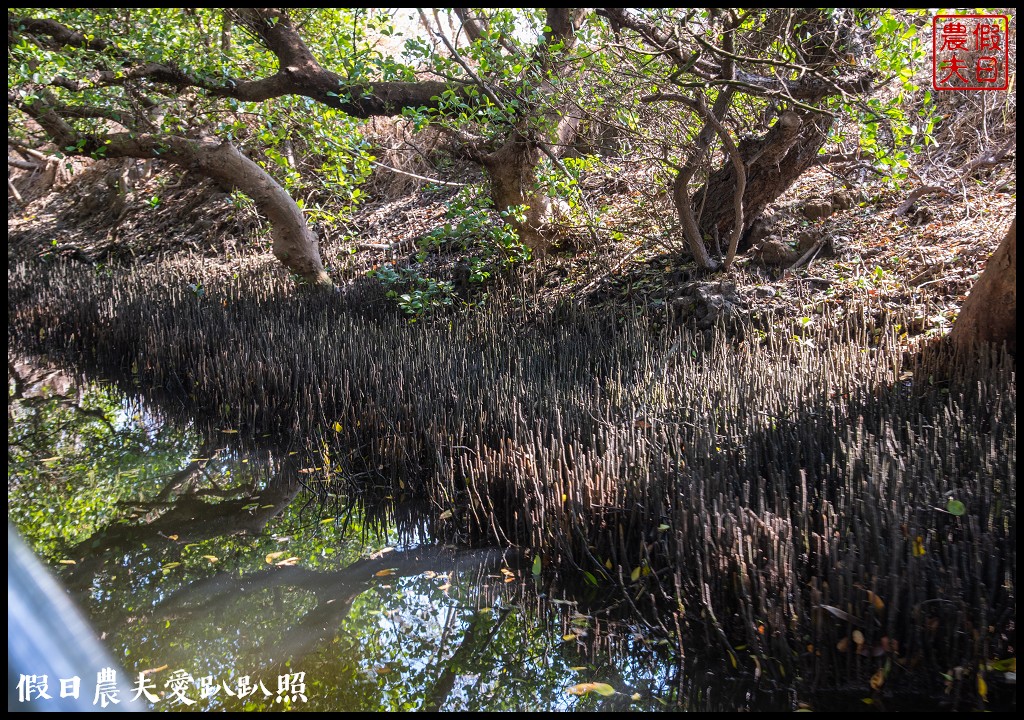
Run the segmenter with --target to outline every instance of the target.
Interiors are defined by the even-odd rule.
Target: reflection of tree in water
[[[9,356],[8,365],[9,378],[8,409],[9,423],[39,420],[46,416],[42,413],[33,412],[21,413],[16,412],[16,407],[40,407],[50,402],[79,414],[93,418],[104,424],[113,432],[113,428],[102,409],[93,407],[87,407],[81,404],[82,396],[72,378],[61,370],[50,367],[39,367]],[[62,428],[49,427],[49,433],[59,432]],[[38,422],[32,431],[39,432]]]
[[[241,534],[256,536],[263,532],[268,522],[290,505],[303,487],[294,479],[298,463],[292,456],[281,459],[278,473],[261,487],[257,478],[243,476],[237,484],[221,487],[212,478],[206,486],[197,482],[209,460],[193,461],[169,478],[153,501],[132,503],[134,510],[147,513],[139,524],[114,523],[102,528],[72,548],[70,556],[77,563],[66,579],[72,588],[85,589],[113,556],[118,553],[144,552],[148,555],[163,548],[182,547],[187,544]],[[208,442],[201,447],[208,452],[213,449]]]
[[[487,588],[486,576],[499,568],[506,559],[505,553],[497,549],[460,549],[449,546],[423,546],[418,548],[374,554],[333,572],[313,570],[298,566],[275,566],[242,575],[230,572],[221,572],[182,588],[157,606],[154,619],[198,613],[213,614],[242,596],[284,587],[306,591],[315,597],[315,606],[296,619],[285,635],[284,644],[274,647],[274,654],[283,658],[300,658],[313,647],[350,612],[355,599],[374,586],[428,573],[476,577],[473,587]]]

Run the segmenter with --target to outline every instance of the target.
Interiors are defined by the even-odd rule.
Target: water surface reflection
[[[200,434],[194,423],[178,424],[103,383],[76,384],[63,374],[9,363],[9,500],[11,520],[78,599],[127,674],[119,684],[126,695],[144,685],[154,709],[464,710],[729,709],[793,705],[787,693],[756,693],[753,682],[721,681],[695,669],[682,677],[667,641],[643,631],[640,623],[609,620],[599,596],[544,585],[530,557],[498,548],[459,548],[438,543],[430,521],[407,499],[369,491],[357,495],[332,459],[343,452],[326,437],[280,445],[258,438],[240,439],[231,427]]]

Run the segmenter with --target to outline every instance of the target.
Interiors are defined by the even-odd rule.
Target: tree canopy
[[[688,186],[715,135],[722,141],[736,170],[739,150],[723,120],[733,126],[757,112],[786,129],[771,152],[759,151],[769,161],[785,155],[810,122],[816,141],[803,154],[813,158],[825,135],[819,103],[827,97],[869,90],[871,74],[855,68],[836,74],[841,58],[863,51],[855,15],[774,12],[638,13],[613,8],[592,12],[568,9],[476,12],[464,8],[448,14],[448,28],[437,11],[419,14],[425,36],[409,39],[405,54],[383,53],[374,42],[397,31],[378,11],[263,9],[152,9],[11,11],[8,24],[11,47],[9,106],[32,118],[62,150],[102,157],[160,155],[159,135],[261,145],[272,163],[287,164],[277,147],[283,138],[275,126],[292,124],[310,144],[321,141],[343,150],[353,146],[353,128],[330,110],[348,119],[411,113],[424,125],[434,123],[461,140],[466,154],[487,168],[495,209],[506,214],[526,245],[539,252],[547,247],[539,232],[549,205],[539,167],[546,161],[568,176],[560,159],[584,122],[635,125],[637,108],[644,103],[676,103],[692,113],[675,130],[694,130],[674,190],[686,239],[701,265],[714,266],[691,219]],[[167,157],[208,173],[180,144]],[[620,101],[612,119],[605,113],[611,89]],[[730,108],[737,95],[756,99],[738,112]],[[679,151],[679,140],[661,148],[667,154]],[[786,29],[771,44],[759,39]],[[786,178],[772,178],[771,184],[784,190]],[[734,223],[733,241],[748,222]],[[752,220],[767,202],[758,198],[758,208],[748,214]],[[745,185],[745,176],[718,182]],[[804,158],[789,174],[799,173],[809,162]],[[256,127],[244,121],[250,112],[258,118]]]

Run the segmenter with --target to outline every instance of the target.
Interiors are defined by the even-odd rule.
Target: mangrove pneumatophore
[[[18,351],[50,354],[82,369],[120,376],[125,387],[210,423],[256,436],[329,438],[335,462],[354,477],[429,501],[450,539],[477,545],[512,543],[542,559],[537,568],[578,574],[659,620],[684,650],[695,641],[772,678],[799,672],[819,687],[854,680],[865,683],[888,665],[892,683],[917,671],[933,685],[952,667],[976,667],[1012,651],[1015,619],[1015,377],[1012,364],[995,357],[985,377],[934,384],[903,371],[895,317],[851,309],[843,319],[821,317],[811,343],[806,330],[745,328],[742,340],[677,325],[573,309],[528,323],[487,312],[413,326],[379,307],[359,291],[302,295],[282,279],[248,276],[228,281],[168,266],[155,284],[152,270],[96,270],[58,263],[19,265],[9,271],[9,334]]]

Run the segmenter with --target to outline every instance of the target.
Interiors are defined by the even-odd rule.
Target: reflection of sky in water
[[[79,403],[105,409],[109,427],[88,416],[40,418],[63,427],[61,436],[37,451],[58,454],[58,447],[75,451],[53,464],[52,472],[13,486],[10,499],[24,535],[71,586],[81,587],[87,613],[131,678],[147,669],[161,692],[171,672],[178,669],[233,687],[246,675],[276,694],[278,674],[305,672],[309,710],[402,710],[434,705],[446,710],[671,709],[673,667],[663,647],[633,635],[629,628],[595,628],[593,618],[575,611],[572,599],[553,606],[541,601],[529,567],[493,551],[458,551],[433,547],[415,520],[396,521],[389,510],[370,519],[367,508],[337,496],[326,506],[310,493],[325,476],[307,470],[321,465],[322,444],[313,452],[243,453],[234,448],[235,434],[205,439],[164,421],[160,414],[94,384],[80,394]],[[566,690],[581,682],[606,682],[618,691],[613,697],[571,695]],[[222,692],[190,709],[241,709],[245,703]],[[280,708],[258,693],[257,708]],[[42,493],[22,492],[35,482],[48,489]],[[74,508],[83,498],[92,498],[86,513]],[[57,407],[36,412],[67,413]],[[171,709],[166,698],[156,708]],[[29,470],[15,465],[13,475]]]

